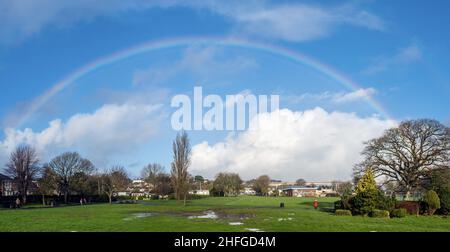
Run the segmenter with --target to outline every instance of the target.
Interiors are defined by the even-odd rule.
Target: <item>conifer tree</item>
[[[374,174],[371,168],[366,169],[366,170],[364,174],[359,181],[356,187],[356,193],[367,192],[365,191],[370,191],[374,190],[374,191],[378,190],[375,180]]]

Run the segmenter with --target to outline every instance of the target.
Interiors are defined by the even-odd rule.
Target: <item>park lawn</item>
[[[158,200],[143,201],[138,204],[101,204],[78,206],[69,206],[52,208],[6,209],[0,210],[0,231],[110,231],[114,232],[133,231],[173,231],[177,232],[190,231],[194,232],[215,231],[249,231],[245,228],[254,228],[264,231],[370,231],[450,231],[450,219],[438,216],[408,216],[404,218],[384,219],[356,216],[336,216],[330,211],[336,198],[319,198],[320,210],[315,210],[311,206],[313,199],[309,198],[301,198],[241,196],[237,197],[216,198],[212,197],[188,201],[187,206],[183,206],[182,202]],[[196,218],[188,217],[202,215],[209,210],[218,214],[218,219]],[[285,203],[285,209],[278,208],[280,201]],[[241,221],[242,225],[230,225],[230,223]],[[151,216],[136,216],[145,213]]]

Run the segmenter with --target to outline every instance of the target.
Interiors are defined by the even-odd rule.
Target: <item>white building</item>
[[[189,191],[190,196],[191,195],[195,195],[208,196],[210,195],[210,191],[208,190],[193,190]]]
[[[246,195],[256,195],[256,192],[253,188],[249,187],[245,187],[243,191],[241,191],[241,194]]]

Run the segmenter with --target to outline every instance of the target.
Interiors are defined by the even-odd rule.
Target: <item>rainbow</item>
[[[215,45],[241,48],[261,51],[283,57],[292,61],[309,67],[341,84],[352,91],[360,90],[362,87],[335,69],[319,61],[304,54],[281,47],[277,46],[264,44],[257,42],[233,38],[205,37],[182,37],[180,38],[153,41],[148,41],[97,59],[89,63],[84,65],[71,73],[60,81],[52,85],[52,87],[33,100],[31,104],[19,119],[17,123],[16,127],[20,127],[29,120],[31,116],[35,113],[53,97],[67,87],[71,85],[81,78],[101,68],[132,57],[138,55],[158,50],[195,45]],[[387,110],[383,108],[379,102],[369,95],[367,101],[373,109],[386,119],[392,120]]]

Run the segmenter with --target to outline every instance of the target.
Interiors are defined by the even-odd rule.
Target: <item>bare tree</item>
[[[263,196],[265,196],[268,194],[270,181],[270,177],[267,175],[262,175],[256,179],[254,183],[253,188],[255,191],[257,193]]]
[[[42,202],[44,206],[46,205],[45,198],[46,195],[53,195],[57,189],[58,186],[57,181],[56,175],[53,171],[48,165],[44,165],[44,168],[43,168],[41,177],[38,180],[38,190],[39,192],[42,196]]]
[[[367,142],[363,154],[366,160],[355,166],[354,173],[355,177],[357,177],[368,168],[372,169],[377,177],[382,176],[386,178],[385,182],[395,181],[405,193],[407,198],[411,191],[417,188],[424,177],[433,169],[444,166],[450,161],[450,129],[436,121],[423,119],[425,120],[415,120],[402,122],[398,127],[387,130],[382,137]]]
[[[173,161],[171,164],[171,179],[175,192],[176,199],[179,200],[183,199],[185,206],[186,202],[186,199],[189,188],[189,178],[188,169],[190,165],[191,149],[187,132],[183,131],[178,134],[173,144]]]
[[[213,186],[214,191],[215,191],[224,196],[231,195],[235,195],[239,194],[239,193],[243,186],[242,187],[243,182],[239,175],[236,173],[219,173],[214,181]]]
[[[22,198],[23,204],[27,203],[26,202],[28,190],[33,181],[39,173],[40,169],[38,164],[39,160],[36,153],[35,149],[27,145],[20,145],[12,152],[9,158],[9,161],[6,165],[5,173],[11,177],[14,181]]]
[[[130,180],[128,175],[124,167],[120,166],[115,166],[108,170],[102,177],[103,185],[103,189],[104,193],[108,196],[110,205],[112,202],[112,198],[114,194],[122,190],[125,190],[130,183]]]
[[[156,179],[156,183],[154,188],[153,190],[156,194],[161,195],[167,195],[173,191],[171,184],[171,177],[170,175],[163,172],[161,173],[159,173]]]
[[[156,163],[152,163],[147,165],[142,169],[141,174],[141,176],[143,179],[145,181],[150,184],[151,184],[153,191],[154,191],[157,185],[159,176],[164,171],[164,167],[161,165]]]
[[[297,179],[295,183],[296,186],[306,186],[306,181],[304,179],[300,178],[301,179]]]
[[[79,183],[80,174],[90,174],[95,169],[93,164],[87,159],[82,158],[77,152],[66,152],[52,159],[48,165],[57,176],[59,190],[64,194],[64,199],[66,204],[68,201],[68,197],[70,193],[70,190],[75,182]]]
[[[335,189],[337,193],[338,193],[341,198],[347,198],[350,196],[351,196],[353,189],[353,185],[352,183],[348,181],[349,182],[340,182],[336,184]]]

